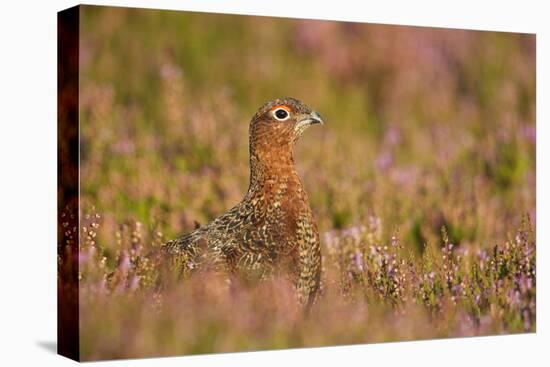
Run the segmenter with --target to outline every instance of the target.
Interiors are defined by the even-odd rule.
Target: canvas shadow
[[[37,341],[36,344],[46,350],[52,353],[57,354],[57,342],[55,341]]]

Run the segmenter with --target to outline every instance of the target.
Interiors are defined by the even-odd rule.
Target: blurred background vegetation
[[[320,21],[84,6],[81,11],[80,95],[81,157],[81,199],[83,210],[101,214],[101,229],[94,238],[108,262],[115,263],[122,225],[139,222],[154,242],[190,231],[196,221],[204,224],[240,201],[248,186],[248,123],[261,103],[279,96],[297,97],[321,113],[327,124],[309,129],[297,144],[295,158],[325,243],[334,243],[334,236],[376,222],[376,237],[385,242],[398,232],[403,249],[420,259],[430,244],[441,247],[443,226],[454,247],[473,253],[513,239],[526,214],[535,222],[535,35]],[[268,347],[300,345],[284,338],[282,333]],[[410,338],[461,334],[453,332],[433,334],[420,330]],[[220,350],[199,344],[198,352]],[[392,340],[390,334],[366,340]],[[117,356],[114,351],[96,355]],[[239,348],[241,341],[230,347]]]

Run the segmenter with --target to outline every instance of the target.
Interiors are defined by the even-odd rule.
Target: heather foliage
[[[84,359],[167,355],[527,332],[536,330],[535,173],[535,41],[531,35],[263,18],[84,7],[81,36],[81,222],[76,226],[67,222],[66,230],[81,237],[79,257],[81,340]],[[295,160],[320,228],[323,258],[322,292],[307,316],[297,305],[290,285],[280,278],[253,285],[230,282],[218,275],[199,272],[180,280],[157,252],[163,241],[193,229],[195,222],[205,223],[240,201],[248,185],[248,122],[260,103],[284,94],[299,98],[322,114],[327,125],[311,127],[297,144]],[[76,243],[60,244],[60,255],[72,252]],[[60,258],[60,271],[71,267]]]

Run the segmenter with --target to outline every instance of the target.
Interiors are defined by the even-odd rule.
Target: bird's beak
[[[324,122],[319,113],[315,111],[313,111],[310,113],[302,116],[304,117],[299,121],[299,125],[304,125],[323,124]]]
[[[320,124],[324,124],[324,120],[323,122],[321,115],[318,112],[314,111],[313,110],[310,114],[310,116],[311,124],[315,124],[319,123]]]

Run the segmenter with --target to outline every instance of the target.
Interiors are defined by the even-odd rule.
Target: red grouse
[[[291,98],[280,98],[265,103],[251,119],[249,130],[250,178],[249,189],[243,200],[227,212],[192,232],[166,243],[163,248],[165,252],[176,257],[184,272],[197,268],[215,269],[249,277],[253,276],[262,279],[279,274],[289,277],[296,289],[299,301],[303,304],[311,304],[319,287],[321,264],[320,244],[318,231],[306,193],[294,166],[293,145],[309,125],[323,123],[319,114],[297,99]]]

